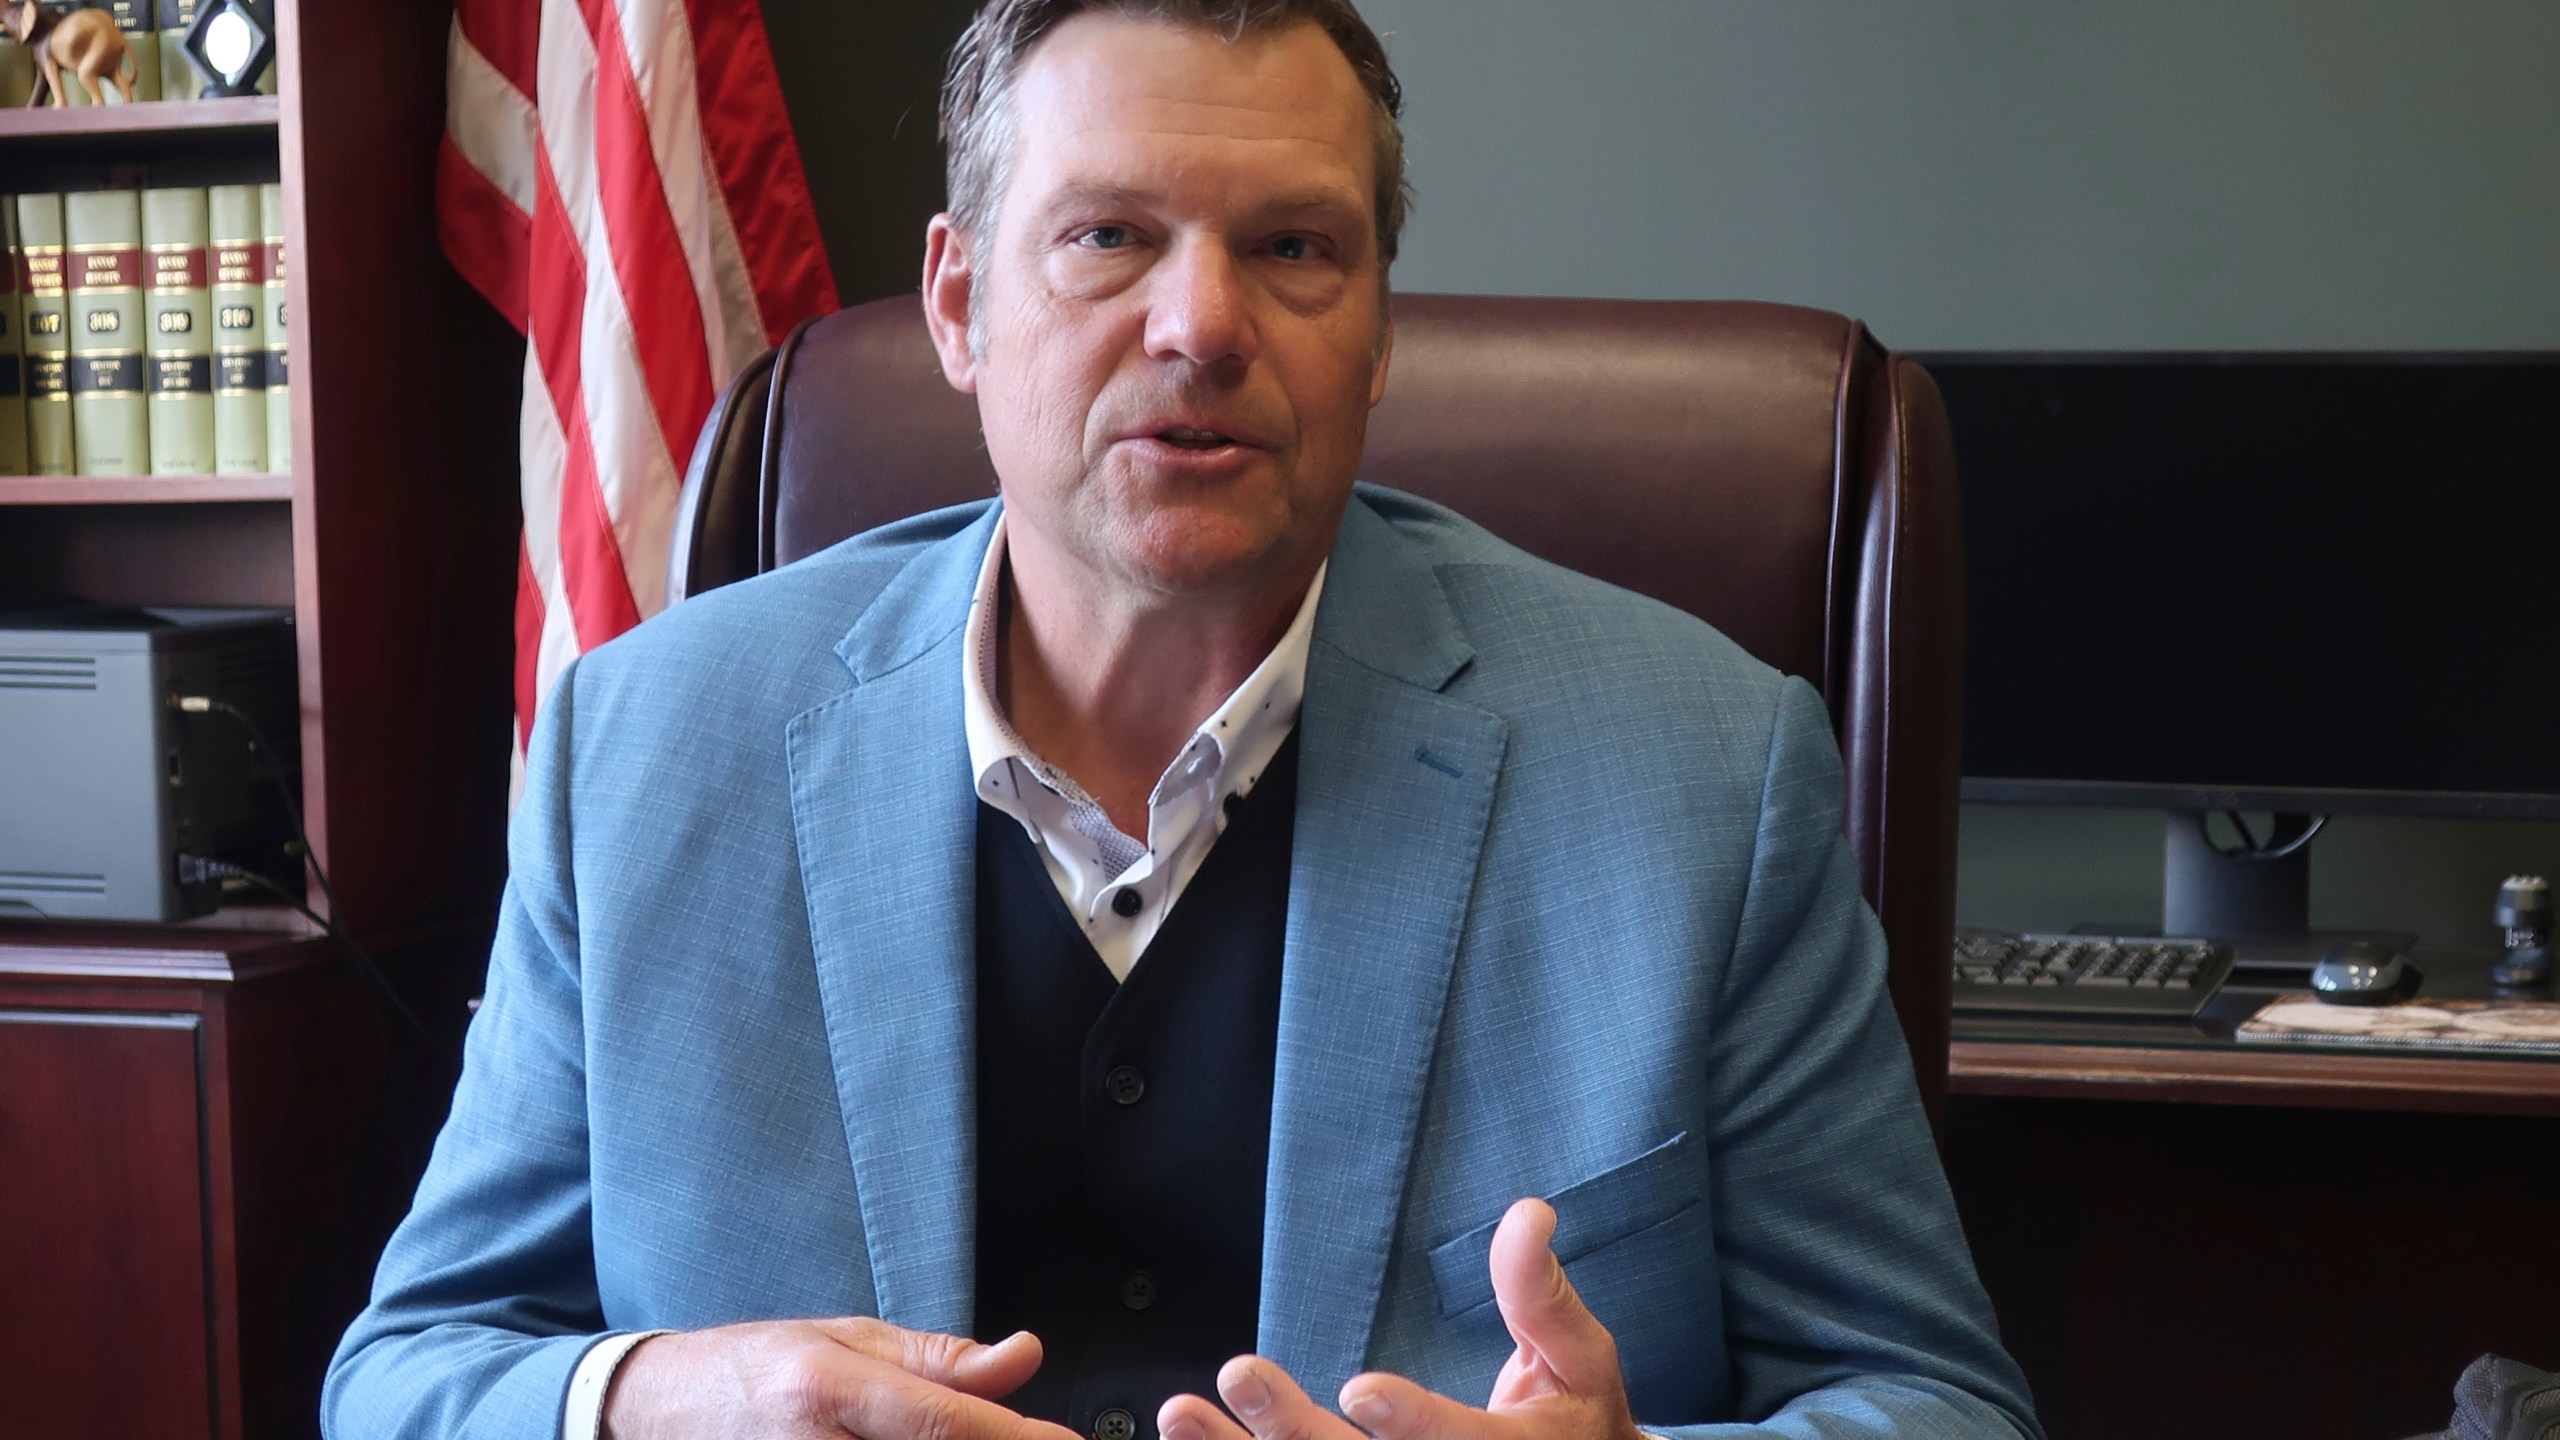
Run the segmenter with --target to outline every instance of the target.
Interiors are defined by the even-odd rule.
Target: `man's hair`
[[[1400,126],[1402,91],[1377,36],[1348,0],[987,0],[953,48],[942,93],[940,127],[947,150],[947,184],[951,212],[961,228],[973,237],[990,235],[1009,173],[1012,145],[1011,92],[1020,67],[1038,41],[1059,24],[1085,11],[1208,28],[1233,42],[1246,35],[1312,21],[1330,37],[1349,61],[1370,103],[1375,152],[1377,241],[1382,266],[1394,261],[1409,203]]]

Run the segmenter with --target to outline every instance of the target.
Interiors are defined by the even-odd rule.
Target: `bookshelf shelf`
[[[0,476],[0,506],[31,505],[154,504],[289,501],[293,498],[293,477],[289,474],[242,474],[170,476]]]
[[[51,145],[67,138],[90,137],[127,141],[167,135],[198,136],[228,132],[274,135],[280,122],[281,104],[277,97],[261,95],[229,99],[140,102],[132,105],[55,107],[49,106],[0,108],[0,154],[11,146],[41,142]]]

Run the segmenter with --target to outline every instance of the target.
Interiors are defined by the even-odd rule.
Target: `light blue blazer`
[[[1442,508],[1367,487],[1351,502],[1318,613],[1305,704],[1269,1162],[1258,1346],[1323,1397],[1372,1366],[1480,1404],[1510,1347],[1485,1271],[1492,1224],[1519,1195],[1551,1198],[1570,1275],[1617,1339],[1639,1421],[1669,1435],[2033,1437],[2029,1403],[1975,1278],[1883,987],[1884,945],[1843,840],[1839,759],[1820,700],[1687,615],[1533,559]],[[338,1438],[555,1436],[574,1364],[606,1332],[851,1313],[953,1333],[972,1328],[974,797],[962,726],[962,628],[996,508],[983,502],[891,525],[772,574],[694,598],[579,661],[542,711],[511,836],[512,876],[460,1087],[415,1201],[330,1369],[323,1415]]]

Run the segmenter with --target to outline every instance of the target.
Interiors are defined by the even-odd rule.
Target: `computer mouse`
[[[2311,984],[2319,999],[2328,1003],[2374,1005],[2389,1003],[2402,997],[2411,971],[2399,953],[2381,942],[2358,939],[2344,942],[2324,956],[2312,971]]]

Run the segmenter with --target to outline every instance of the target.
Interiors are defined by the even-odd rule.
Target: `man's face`
[[[992,234],[961,238],[939,219],[928,259],[927,306],[951,383],[974,394],[1011,518],[1108,586],[1168,596],[1251,590],[1311,568],[1337,529],[1386,371],[1383,274],[1375,238],[1373,137],[1367,100],[1341,51],[1312,23],[1228,41],[1206,30],[1084,13],[1042,39],[1018,75],[1012,100],[1013,162]],[[983,346],[967,343],[971,303]]]

